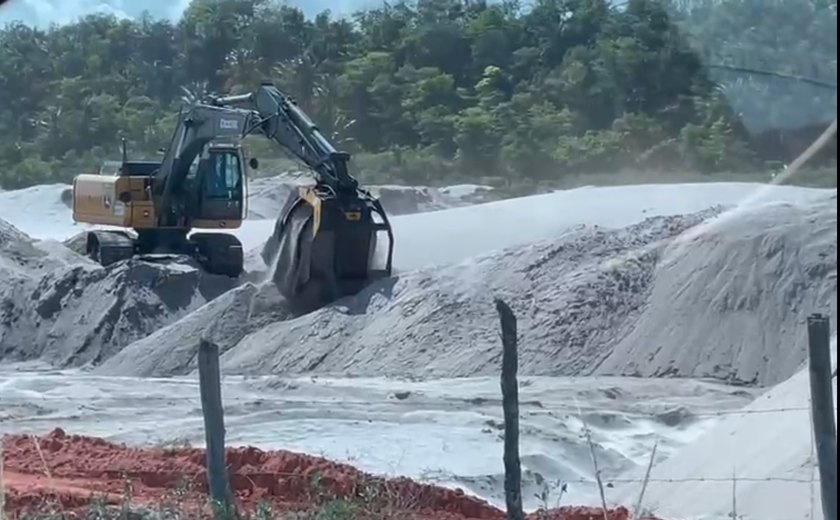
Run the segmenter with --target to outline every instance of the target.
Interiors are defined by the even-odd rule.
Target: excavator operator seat
[[[199,165],[199,170],[203,172],[205,194],[208,198],[213,199],[235,200],[238,191],[241,187],[242,176],[241,171],[241,163],[237,153],[212,153],[208,158],[202,159]]]

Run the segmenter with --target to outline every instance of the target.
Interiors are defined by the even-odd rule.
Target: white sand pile
[[[598,373],[618,373],[647,376],[668,375],[715,377],[731,381],[772,385],[787,379],[805,359],[806,332],[801,325],[809,314],[816,312],[830,314],[835,325],[837,313],[837,196],[829,196],[807,204],[774,203],[729,213],[692,231],[668,248],[658,266],[647,306],[627,335],[619,338],[612,353],[598,369]]]
[[[58,343],[69,345],[49,359],[62,363],[104,362],[128,344],[172,323],[155,354],[172,358],[135,360],[134,348],[104,367],[125,374],[162,375],[189,370],[190,358],[182,359],[178,345],[196,336],[195,330],[225,314],[247,322],[224,340],[226,370],[262,373],[336,373],[361,375],[458,376],[496,373],[498,362],[497,319],[491,303],[494,295],[506,297],[520,317],[524,375],[634,374],[710,377],[770,384],[792,375],[804,357],[804,345],[795,326],[801,316],[815,310],[836,316],[836,207],[825,190],[767,189],[768,198],[790,200],[789,204],[755,203],[712,226],[694,227],[715,212],[653,217],[627,228],[617,224],[622,220],[633,222],[647,211],[670,213],[681,205],[707,207],[712,196],[727,200],[745,192],[745,185],[695,185],[582,190],[399,218],[398,250],[415,255],[414,264],[437,267],[403,273],[356,296],[306,316],[287,322],[282,303],[263,299],[258,311],[238,309],[227,312],[222,301],[175,327],[175,323],[228,288],[206,280],[188,265],[143,263],[115,267],[107,277],[88,268],[50,274],[42,283],[55,295],[48,319],[37,313],[29,293],[19,292],[6,307],[21,316],[4,335],[18,353],[25,338],[37,338],[28,356],[49,351]],[[123,315],[116,336],[104,316],[128,305],[138,310]],[[585,214],[583,204],[604,199],[609,194],[624,195],[611,204],[613,214],[597,204]],[[530,228],[514,218],[518,214],[543,215]],[[472,250],[480,255],[456,265],[439,264],[440,258],[467,258]],[[589,219],[612,228],[573,225]],[[500,251],[489,244],[492,237],[510,249]],[[88,299],[103,307],[75,305]],[[149,288],[156,279],[165,279],[156,291]],[[37,300],[49,292],[41,288]],[[141,315],[133,322],[124,316]]]
[[[201,339],[206,339],[215,343],[223,352],[238,343],[252,328],[248,322],[253,310],[253,301],[258,289],[252,284],[248,283],[224,294],[169,325],[161,328],[144,338],[131,344],[106,361],[102,371],[107,373],[164,374],[186,373],[195,368]]]
[[[584,229],[533,246],[491,255],[459,265],[407,274],[392,284],[383,284],[359,297],[293,321],[274,324],[245,338],[224,360],[227,370],[281,373],[307,371],[368,374],[392,373],[431,376],[461,376],[495,373],[498,363],[497,326],[490,299],[496,295],[507,297],[520,317],[522,373],[543,375],[624,374],[715,378],[772,385],[792,375],[805,358],[805,338],[799,325],[809,312],[830,313],[836,324],[836,200],[830,196],[815,205],[770,204],[747,209],[711,225],[696,228],[669,246],[666,242],[702,219],[698,217],[655,218],[619,231]]]
[[[35,241],[0,219],[0,359],[8,361],[39,359],[57,366],[74,366],[100,362],[111,357],[126,345],[189,313],[233,287],[235,282],[225,277],[205,275],[185,258],[165,257],[157,261],[138,259],[103,268],[55,242]]]
[[[733,509],[733,474],[735,478],[735,501],[738,518],[767,520],[822,519],[819,476],[816,468],[810,414],[809,372],[805,367],[790,378],[758,398],[739,413],[726,414],[716,426],[701,437],[653,468],[644,503],[645,508],[664,518],[728,518]],[[621,487],[616,494],[616,500],[626,499],[635,503],[639,485]],[[833,367],[836,371],[837,340],[835,335],[832,343]],[[837,404],[836,376],[834,382],[834,403]],[[633,478],[643,475],[629,475]]]
[[[358,295],[293,320],[270,323],[246,337],[222,357],[227,372],[260,373],[287,373],[316,372],[349,375],[384,375],[463,376],[498,372],[497,322],[491,301],[494,294],[506,297],[522,315],[523,344],[520,366],[524,374],[578,375],[593,371],[609,351],[610,345],[629,327],[644,305],[660,252],[668,241],[712,213],[682,217],[657,217],[623,230],[585,228],[574,230],[555,240],[493,254],[457,265],[410,273],[375,284]],[[135,376],[140,362],[124,361],[117,366],[107,362],[100,371]],[[629,254],[635,257],[615,266],[612,259]],[[177,335],[167,335],[167,341],[178,342]],[[155,371],[138,375],[168,375]]]
[[[304,373],[446,377],[496,374],[499,361],[497,319],[491,302],[494,295],[506,298],[519,316],[521,336],[521,372],[530,375],[638,374],[660,376],[707,377],[771,385],[795,373],[804,358],[804,337],[796,324],[807,314],[815,311],[836,313],[836,209],[830,196],[814,205],[761,205],[708,225],[696,226],[717,213],[713,210],[690,216],[655,217],[621,230],[581,227],[550,240],[487,255],[459,264],[407,273],[375,285],[357,295],[300,318],[273,322],[264,319],[233,346],[226,342],[223,363],[226,371],[253,374],[291,374]],[[186,369],[189,360],[141,361],[131,351],[101,367],[101,372],[125,375],[166,375]],[[161,338],[161,355],[174,356],[180,338],[174,331]]]

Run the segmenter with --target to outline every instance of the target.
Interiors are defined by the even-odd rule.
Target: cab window
[[[237,197],[240,186],[241,178],[241,167],[239,156],[235,153],[225,152],[213,153],[206,161],[204,175],[206,193],[209,198],[216,198],[233,199]]]

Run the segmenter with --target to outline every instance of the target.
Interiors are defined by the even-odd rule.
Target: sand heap
[[[246,286],[128,348],[106,361],[98,370],[104,374],[156,376],[185,373],[195,367],[195,345],[201,330],[227,313],[235,324],[221,340],[226,371],[253,373],[290,373],[311,372],[368,375],[419,375],[452,376],[496,373],[498,360],[496,319],[492,304],[493,295],[505,296],[521,312],[524,308],[522,371],[531,374],[578,374],[592,372],[613,342],[641,311],[645,303],[658,258],[668,241],[718,211],[714,210],[687,217],[658,217],[623,230],[580,227],[552,241],[495,253],[458,265],[409,273],[375,284],[358,295],[299,318],[286,321],[264,319],[271,308],[282,311],[282,301],[263,286],[259,291]],[[243,316],[240,311],[228,311],[228,301],[246,309],[250,297],[257,294],[253,312]]]
[[[302,371],[459,376],[496,373],[499,353],[496,324],[491,298],[498,295],[511,302],[520,319],[522,373],[544,375],[614,374],[703,377],[772,385],[792,375],[805,359],[804,317],[813,312],[829,313],[836,324],[837,221],[835,196],[812,206],[772,204],[729,213],[692,229],[712,212],[692,216],[652,218],[623,230],[580,229],[553,240],[442,269],[408,274],[389,284],[383,284],[354,299],[294,321],[273,324],[248,337],[224,358],[227,370],[266,372]]]
[[[194,367],[195,346],[204,329],[225,351],[222,362],[226,371],[246,373],[436,376],[495,375],[499,364],[497,320],[491,299],[500,295],[510,303],[521,321],[521,373],[529,375],[620,375],[707,377],[771,385],[791,376],[805,359],[802,321],[811,311],[836,315],[836,195],[808,205],[766,204],[716,217],[721,208],[683,216],[653,217],[622,230],[580,226],[550,240],[485,255],[459,264],[401,274],[309,315],[291,319],[272,287],[248,284],[205,306],[232,286],[229,280],[204,276],[186,261],[164,264],[137,260],[105,269],[82,264],[65,265],[41,275],[15,260],[19,247],[5,247],[4,261],[17,275],[6,282],[0,315],[6,324],[0,334],[3,357],[22,358],[41,357],[62,366],[96,361],[104,374],[167,375],[189,373]],[[45,258],[36,245],[18,232],[15,239],[34,258]],[[63,248],[66,259],[74,255]]]
[[[553,240],[495,253],[457,265],[409,273],[370,287],[358,296],[294,320],[272,324],[247,337],[222,360],[228,370],[247,372],[316,372],[367,375],[378,374],[440,376],[490,375],[496,373],[499,360],[497,321],[492,302],[494,295],[506,298],[520,315],[522,336],[520,367],[523,373],[539,375],[556,374],[577,375],[593,371],[608,353],[611,345],[629,329],[645,305],[659,257],[669,240],[714,214],[714,210],[691,216],[652,218],[623,230],[582,227]]]
[[[34,240],[9,223],[0,218],[0,276],[0,282],[35,277],[67,266],[86,262],[85,259],[79,257],[55,241],[38,241]]]
[[[645,308],[628,334],[618,337],[613,351],[598,369],[598,373],[656,376],[669,375],[712,377],[741,382],[775,385],[793,375],[806,359],[806,316],[815,312],[831,315],[832,324],[837,324],[837,201],[835,195],[808,206],[776,203],[755,208],[730,212],[693,230],[663,251]]]
[[[205,275],[186,258],[172,257],[138,259],[102,268],[59,243],[34,241],[6,222],[0,220],[0,359],[11,360],[39,359],[60,366],[74,366],[100,362],[111,357],[123,347],[184,316],[230,289],[236,282],[224,277]]]
[[[739,518],[822,520],[820,483],[811,428],[809,375],[807,367],[770,390],[740,411],[727,414],[709,431],[652,468],[651,480],[646,493],[645,508],[664,515],[678,515],[684,517],[725,518],[730,516],[733,509],[733,473],[735,477],[736,508]],[[626,485],[617,489],[616,498],[629,500],[638,496],[638,486]],[[837,336],[832,340],[832,364],[835,371],[837,360]],[[837,377],[833,379],[835,405],[837,396]]]
[[[408,273],[373,286],[357,296],[299,318],[262,325],[232,346],[225,346],[224,370],[245,373],[443,376],[491,375],[497,372],[499,360],[497,320],[491,300],[495,295],[507,299],[519,316],[521,336],[521,372],[531,375],[637,374],[659,376],[709,377],[771,385],[795,373],[804,358],[804,338],[800,324],[804,316],[815,311],[836,313],[836,207],[832,197],[809,207],[781,204],[764,205],[699,224],[718,214],[718,209],[687,216],[656,217],[618,231],[585,226],[548,241],[491,254],[457,265]],[[163,375],[173,372],[149,368],[150,363],[128,349],[102,366],[103,373]],[[172,343],[161,351],[172,352],[177,334],[163,334]],[[165,365],[187,367],[169,357]]]

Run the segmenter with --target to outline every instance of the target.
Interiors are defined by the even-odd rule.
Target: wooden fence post
[[[230,518],[230,509],[231,505],[225,458],[225,433],[221,392],[221,381],[219,363],[219,349],[217,345],[209,341],[202,339],[199,346],[198,361],[201,402],[204,422],[206,449],[208,486],[217,518]]]
[[[821,314],[812,314],[808,319],[809,368],[813,432],[816,448],[819,469],[823,516],[824,520],[837,520],[837,457],[835,417],[834,412],[829,319]]]
[[[516,318],[509,306],[503,300],[496,298],[495,303],[500,320],[503,351],[502,360],[501,387],[503,398],[504,430],[504,452],[503,457],[505,469],[505,478],[504,485],[508,520],[524,520],[521,490],[521,469],[519,451],[519,409],[517,376],[518,364],[518,352],[517,325]]]
[[[6,493],[4,482],[4,452],[3,448],[2,437],[0,437],[0,520],[5,520],[5,491]]]

